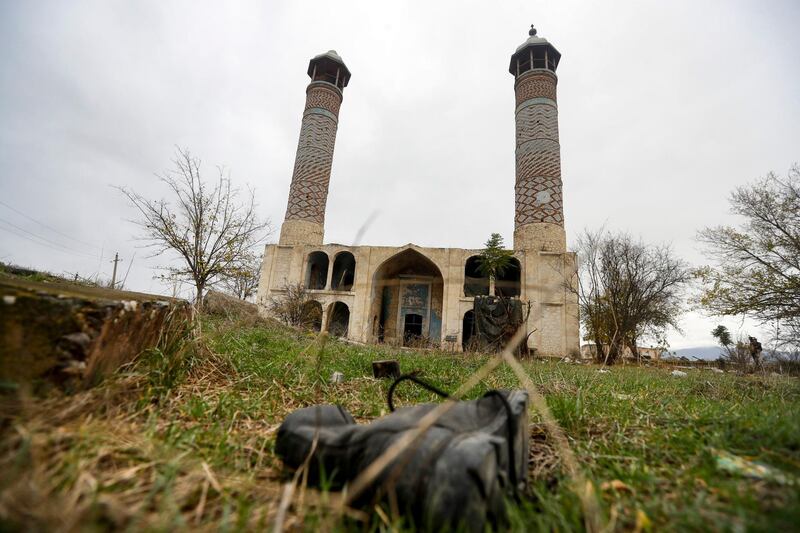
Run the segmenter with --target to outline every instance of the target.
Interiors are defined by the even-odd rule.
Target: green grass
[[[32,471],[40,464],[47,474],[36,482],[50,487],[41,498],[55,506],[62,494],[81,494],[71,511],[79,524],[130,528],[240,530],[270,525],[280,499],[281,463],[272,453],[275,431],[285,415],[299,407],[321,402],[342,404],[362,423],[386,413],[387,381],[372,380],[370,362],[395,356],[404,372],[415,370],[438,387],[452,391],[487,360],[485,356],[397,351],[370,346],[354,346],[331,340],[320,350],[316,336],[250,320],[233,324],[221,318],[206,318],[203,327],[207,347],[187,356],[183,372],[177,372],[159,353],[143,360],[140,366],[79,397],[43,400],[17,423],[26,427],[28,438],[7,436],[3,447],[8,456]],[[800,478],[800,384],[796,378],[712,373],[706,370],[689,370],[687,378],[671,377],[669,368],[615,367],[603,374],[596,367],[535,360],[523,364],[566,433],[586,475],[595,485],[604,518],[618,530],[634,530],[637,524],[657,530],[792,530],[800,521],[800,486],[741,478],[717,469],[715,451],[722,450],[768,464],[794,479]],[[582,530],[582,509],[553,456],[554,450],[534,412],[530,493],[511,512],[515,530]],[[310,492],[292,516],[310,529],[326,516],[318,496]],[[511,371],[502,365],[468,396],[477,397],[489,389],[520,387]],[[396,392],[396,405],[439,400],[433,394],[405,383]],[[91,406],[62,416],[54,413],[79,400]],[[12,524],[21,521],[13,512],[2,514],[7,502],[0,497],[0,513]],[[327,382],[334,370],[345,374],[345,383],[333,385]],[[15,490],[13,475],[5,474],[4,486]],[[36,449],[57,460],[37,459]],[[616,480],[617,488],[600,489],[604,484]],[[371,529],[382,523],[374,514]],[[43,417],[52,422],[37,427]],[[87,474],[96,480],[87,485]]]

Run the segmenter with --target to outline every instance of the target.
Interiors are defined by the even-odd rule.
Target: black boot
[[[458,402],[418,439],[416,444],[393,461],[353,505],[367,505],[381,499],[395,497],[399,507],[417,526],[427,530],[458,529],[482,531],[488,523],[497,527],[505,521],[505,500],[527,483],[528,440],[527,395],[525,391],[493,391],[478,400]],[[275,451],[290,468],[297,469],[308,460],[309,483],[338,489],[354,478],[406,432],[414,429],[422,417],[434,408],[437,404],[423,404],[398,410],[367,425],[357,425],[347,410],[331,405],[314,406],[298,410],[288,416],[278,430]]]

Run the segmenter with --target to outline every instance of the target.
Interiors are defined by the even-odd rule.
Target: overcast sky
[[[216,165],[228,167],[235,183],[255,187],[261,215],[272,220],[277,232],[284,214],[304,101],[308,58],[332,48],[338,51],[353,74],[341,110],[326,221],[326,242],[351,243],[361,225],[375,214],[362,243],[478,248],[496,230],[512,243],[514,199],[514,81],[507,69],[511,53],[525,40],[531,23],[561,51],[558,93],[566,226],[570,243],[584,227],[626,230],[648,242],[668,242],[692,265],[705,263],[694,233],[705,226],[736,221],[728,212],[727,192],[772,170],[783,174],[800,154],[800,1],[786,1],[442,2],[202,2],[146,1],[49,2],[0,0],[0,260],[53,271],[110,277],[114,251],[120,253],[122,276],[130,265],[126,288],[153,293],[172,290],[152,278],[163,257],[148,259],[129,220],[136,215],[114,186],[127,186],[150,198],[168,197],[154,174],[169,168],[176,144],[203,158],[205,176],[213,177]],[[708,331],[720,320],[691,313],[684,321],[685,336],[670,335],[673,348],[711,343]],[[725,321],[736,332],[740,323]]]

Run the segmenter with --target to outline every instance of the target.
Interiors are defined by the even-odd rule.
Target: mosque
[[[269,302],[285,293],[288,286],[302,283],[322,318],[315,326],[354,341],[402,345],[412,339],[426,339],[429,344],[459,351],[468,345],[474,327],[474,297],[490,293],[489,281],[477,271],[477,256],[481,250],[456,248],[428,248],[409,244],[400,247],[378,246],[350,246],[324,242],[324,220],[340,109],[351,74],[341,57],[333,49],[311,59],[308,68],[309,82],[287,208],[278,243],[266,246],[261,267],[257,299],[261,312],[269,315]],[[527,317],[528,345],[538,355],[579,354],[579,318],[577,297],[566,285],[574,276],[575,254],[567,251],[564,224],[557,99],[557,68],[562,54],[532,27],[528,39],[517,48],[510,58],[509,73],[514,76],[516,137],[515,215],[512,265],[496,282],[496,295],[520,299],[530,310]]]

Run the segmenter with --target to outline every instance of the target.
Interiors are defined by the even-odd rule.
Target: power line
[[[136,253],[134,252],[133,256],[130,261],[124,278],[122,282],[122,284],[120,288],[124,288],[131,268],[133,263],[133,261],[135,258]]]
[[[51,240],[47,238],[27,230],[26,229],[16,225],[15,224],[4,219],[0,218],[0,222],[2,222],[16,229],[25,233],[48,243],[73,252],[85,255],[89,257],[95,257],[93,254],[67,246],[57,242]]]
[[[41,245],[59,252],[72,254],[71,252],[67,252],[61,249],[50,246],[46,244],[33,239],[23,234],[12,229],[7,228],[0,226],[0,229],[18,237],[29,241],[35,244]]]
[[[73,241],[97,249],[101,249],[98,247],[90,243],[77,239],[66,234],[38,220],[33,218],[21,211],[9,205],[4,202],[0,201],[0,205],[2,205],[9,209],[34,222],[64,237]]]
[[[0,229],[18,237],[26,240],[33,243],[47,248],[56,251],[69,254],[78,257],[88,257],[83,254],[78,253],[65,249],[49,245],[49,244],[39,241],[13,229],[8,228],[0,226]]]
[[[86,257],[95,258],[93,255],[66,247],[58,243],[49,240],[32,233],[4,220],[0,218],[0,222],[10,225],[17,230],[0,226],[0,229],[8,232],[19,237],[39,245],[64,253],[68,253],[73,255]],[[25,234],[31,235],[33,238],[29,237]]]

